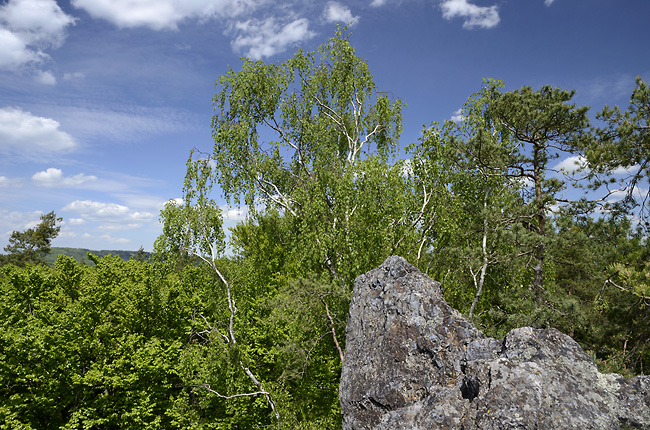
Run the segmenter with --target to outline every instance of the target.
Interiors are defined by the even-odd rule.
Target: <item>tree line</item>
[[[375,267],[390,255],[401,255],[442,284],[445,298],[489,335],[499,338],[516,326],[555,327],[575,338],[603,369],[629,375],[646,373],[650,362],[648,205],[650,89],[638,78],[627,109],[603,107],[592,125],[587,108],[570,103],[575,93],[549,86],[505,91],[501,80],[487,80],[465,103],[459,120],[425,126],[419,140],[406,146],[400,143],[403,102],[377,90],[367,63],[357,56],[345,31],[341,30],[315,52],[298,52],[285,62],[272,64],[244,59],[240,70],[229,69],[219,80],[212,125],[214,145],[211,151],[192,150],[188,159],[182,203],[171,201],[160,214],[163,229],[150,262],[89,255],[95,266],[83,266],[61,256],[53,268],[38,264],[40,257],[58,231],[56,214],[47,214],[37,228],[11,236],[0,279],[0,344],[0,428],[340,428],[338,384],[345,347],[345,323],[355,277]],[[235,205],[246,204],[250,216],[225,236],[219,199]],[[559,157],[575,160],[575,168],[555,171]]]

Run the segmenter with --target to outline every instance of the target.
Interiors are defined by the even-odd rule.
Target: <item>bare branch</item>
[[[210,384],[194,384],[191,386],[201,387],[221,398],[226,399],[231,399],[241,397],[254,397],[260,395],[267,395],[268,393],[264,391],[253,392],[249,393],[242,393],[231,395],[224,395],[218,392],[212,388]]]
[[[282,207],[290,212],[293,216],[297,216],[297,214],[288,203],[293,201],[280,192],[276,185],[269,181],[262,179],[258,177],[253,178],[257,183],[259,188],[269,199]],[[271,194],[264,186],[264,184],[272,187],[276,191],[276,195]],[[279,198],[275,196],[279,196]]]
[[[324,304],[327,316],[330,322],[331,328],[331,332],[341,360],[341,362],[343,362],[344,356],[343,352],[338,341],[335,329],[334,322],[329,311],[328,305],[326,301],[322,298],[321,297],[320,301]]]
[[[215,265],[216,256],[215,249],[211,245],[212,256],[212,260],[207,259],[206,257],[190,249],[186,248],[188,252],[198,257],[209,265],[219,277],[226,287],[228,305],[230,313],[228,330],[230,339],[228,343],[234,347],[237,343],[234,330],[234,320],[237,310],[234,299],[232,298],[230,285],[219,269]],[[254,384],[258,387],[259,391],[252,393],[237,394],[230,396],[225,396],[215,391],[207,384],[202,384],[206,389],[222,398],[228,399],[238,397],[264,395],[267,401],[274,413],[278,422],[281,420],[275,404],[270,395],[264,388],[248,367],[247,368],[240,359],[239,363],[240,367]],[[205,318],[201,316],[209,327],[211,327]]]

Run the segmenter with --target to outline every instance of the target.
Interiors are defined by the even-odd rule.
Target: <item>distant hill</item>
[[[101,251],[79,248],[51,247],[50,253],[45,258],[47,264],[52,266],[57,259],[59,255],[64,255],[72,257],[79,263],[91,264],[87,257],[87,253],[89,253],[102,257],[109,255],[118,256],[124,260],[128,260],[131,258],[137,258],[138,251],[108,250],[101,250]],[[143,252],[142,257],[147,261],[150,257],[150,252]]]

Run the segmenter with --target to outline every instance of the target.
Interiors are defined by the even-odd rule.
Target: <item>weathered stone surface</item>
[[[488,338],[466,318],[447,304],[442,297],[439,285],[400,257],[390,257],[379,267],[356,279],[348,320],[345,358],[342,371],[340,395],[344,429],[583,429],[650,428],[650,377],[638,377],[627,380],[616,374],[601,374],[587,354],[569,337],[556,330],[521,328],[512,331],[502,340]]]

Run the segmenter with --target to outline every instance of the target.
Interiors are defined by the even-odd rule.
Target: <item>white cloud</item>
[[[358,16],[353,16],[349,8],[337,2],[331,1],[325,6],[324,14],[326,22],[342,22],[345,24],[355,25],[358,22],[359,18]]]
[[[142,227],[142,223],[118,223],[116,224],[107,224],[101,225],[97,228],[101,231],[120,231],[137,229]]]
[[[465,117],[462,114],[462,108],[461,108],[456,111],[453,114],[450,119],[453,122],[459,122],[463,121]]]
[[[584,170],[587,165],[587,160],[582,156],[572,156],[566,158],[555,165],[553,169],[556,170],[571,174],[575,173],[579,170]]]
[[[572,174],[579,172],[577,171],[588,173],[590,171],[587,160],[581,155],[579,156],[570,156],[556,164],[553,168],[553,170],[561,171],[565,173]],[[626,166],[628,167],[621,166],[611,170],[611,174],[618,176],[628,176],[636,173],[639,169],[639,165]]]
[[[550,6],[555,0],[545,0],[544,3],[546,6]]]
[[[410,159],[404,159],[402,162],[401,171],[401,175],[404,177],[409,177],[413,175],[414,173],[413,163],[412,158],[408,158]]]
[[[60,123],[52,119],[36,116],[17,108],[8,107],[0,109],[0,150],[16,151],[29,158],[39,158],[46,153],[73,150],[77,145],[73,137],[59,129]]]
[[[82,218],[70,218],[67,222],[68,224],[73,225],[81,225],[85,224],[85,220]]]
[[[10,179],[5,176],[0,176],[0,188],[9,188],[13,186],[15,181]]]
[[[486,29],[495,27],[500,22],[497,6],[482,7],[469,3],[468,0],[444,0],[441,5],[443,13],[443,18],[450,20],[450,19],[458,17],[466,19],[462,27],[467,29],[482,28]]]
[[[81,173],[70,177],[64,177],[62,170],[54,168],[48,168],[46,171],[42,171],[37,173],[32,176],[32,180],[41,186],[51,188],[55,187],[64,188],[75,188],[82,187],[83,185],[97,181],[97,176],[87,176]]]
[[[26,63],[39,61],[42,55],[41,53],[35,52],[28,49],[26,43],[15,34],[8,30],[0,27],[0,46],[3,46],[0,50],[0,69],[14,69],[21,65]]]
[[[135,211],[126,206],[121,205],[114,203],[104,203],[87,200],[77,200],[66,205],[62,211],[74,212],[80,215],[82,218],[92,220],[113,223],[125,223],[127,224],[141,222],[150,222],[156,218],[154,214],[146,211]]]
[[[42,51],[48,49],[55,49],[61,46],[65,39],[67,27],[74,24],[76,19],[64,13],[55,0],[10,0],[0,7],[0,54],[0,69],[16,70],[21,66],[30,63],[38,63],[49,57]]]
[[[379,7],[385,5],[387,0],[373,0],[370,5],[372,7]]]
[[[621,189],[614,192],[612,192],[607,200],[610,203],[614,203],[619,201],[627,197],[628,193],[628,189]],[[635,187],[634,191],[633,191],[632,195],[637,201],[641,201],[645,198],[649,191],[646,187]]]
[[[44,213],[40,211],[26,212],[9,211],[4,209],[0,209],[0,239],[7,240],[13,231],[23,231],[26,229],[36,226],[40,221],[40,216]]]
[[[172,30],[177,29],[179,23],[187,19],[196,18],[205,20],[216,17],[234,17],[246,12],[254,10],[261,0],[72,0],[73,6],[84,10],[94,17],[104,19],[121,28],[146,27],[156,30]]]
[[[103,239],[109,242],[122,244],[126,244],[132,242],[128,239],[124,238],[114,238],[111,236],[107,234],[101,236],[101,239]]]
[[[239,208],[231,207],[227,205],[220,206],[224,220],[239,221],[245,220],[248,214],[248,207],[244,206]]]
[[[53,74],[49,71],[39,71],[36,73],[35,80],[39,83],[45,85],[55,85],[56,83],[56,79]]]
[[[118,237],[112,237],[109,233],[99,234],[94,230],[92,234],[88,232],[74,231],[68,230],[66,225],[64,225],[57,239],[62,242],[59,246],[79,247],[98,250],[103,249],[107,249],[107,246],[112,248],[114,244],[128,244],[133,242],[129,239]]]
[[[272,17],[261,21],[254,19],[236,23],[235,28],[239,34],[231,44],[236,52],[244,52],[246,56],[252,59],[261,59],[265,57],[270,57],[287,49],[288,47],[309,39],[313,37],[315,33],[309,30],[309,23],[307,19],[302,18],[294,20],[284,25],[278,23],[276,19]]]
[[[612,174],[617,175],[624,175],[626,176],[631,175],[637,173],[640,167],[637,163],[634,165],[628,167],[620,166],[612,170]]]
[[[125,206],[113,203],[104,203],[87,200],[77,200],[66,205],[63,209],[65,211],[73,211],[92,219],[122,217],[128,214],[129,208]]]

